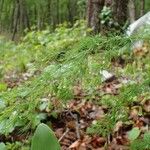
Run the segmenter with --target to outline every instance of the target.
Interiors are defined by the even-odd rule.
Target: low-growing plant
[[[61,108],[65,108],[68,101],[74,98],[73,87],[80,83],[80,85],[89,97],[101,86],[102,82],[100,72],[102,70],[108,70],[113,71],[114,75],[119,70],[112,65],[112,59],[125,55],[124,60],[133,52],[128,49],[135,40],[142,39],[148,41],[150,36],[146,34],[134,37],[127,37],[123,35],[119,36],[110,36],[108,37],[99,35],[94,37],[88,36],[85,37],[85,31],[83,31],[84,26],[68,28],[62,26],[53,33],[46,31],[38,31],[40,32],[33,31],[27,34],[27,35],[20,44],[14,46],[11,42],[10,47],[6,46],[6,53],[1,49],[5,57],[0,61],[4,62],[4,68],[2,67],[3,72],[8,72],[14,69],[17,75],[24,72],[16,71],[19,65],[27,74],[32,73],[32,78],[29,78],[25,83],[15,87],[12,89],[7,89],[1,88],[4,90],[0,94],[0,101],[2,108],[0,108],[0,134],[7,135],[13,132],[17,127],[21,130],[35,129],[38,124],[43,120],[45,121],[48,115],[57,114],[56,107],[53,103],[55,99]],[[127,107],[134,104],[134,101],[138,101],[139,97],[141,94],[149,91],[149,66],[148,58],[143,58],[142,63],[144,64],[137,65],[138,60],[133,57],[133,60],[130,65],[130,69],[135,71],[134,76],[131,71],[128,74],[129,79],[135,82],[127,82],[120,90],[120,94],[115,96],[113,95],[107,95],[102,98],[99,98],[99,104],[108,106],[108,113],[105,115],[108,125],[104,124],[100,120],[90,128],[89,133],[95,133],[107,136],[113,129],[117,121],[126,121],[128,111]],[[127,64],[121,68],[117,76],[124,77]],[[144,77],[139,84],[139,77]],[[15,58],[19,61],[14,62]],[[35,71],[39,71],[38,75]],[[100,92],[100,96],[104,94]],[[12,60],[9,62],[6,60]]]
[[[39,124],[35,132],[33,137],[31,146],[31,150],[59,150],[61,149],[57,139],[56,138],[53,132],[48,126],[44,124],[40,124],[40,126]]]
[[[133,150],[149,150],[150,148],[150,132],[149,131],[145,133],[143,137],[143,139],[136,139],[133,141],[131,141],[131,144],[130,149]]]

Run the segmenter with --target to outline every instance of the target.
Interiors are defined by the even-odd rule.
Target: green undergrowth
[[[0,58],[1,62],[0,64],[0,68],[3,72],[1,73],[5,74],[12,71],[19,72],[25,72],[30,69],[31,70],[42,69],[46,66],[52,61],[58,60],[63,54],[67,52],[67,50],[71,48],[71,46],[85,36],[86,32],[85,28],[84,21],[78,21],[72,28],[68,28],[66,24],[59,25],[59,27],[54,31],[56,32],[50,32],[48,29],[43,31],[38,31],[34,30],[30,32],[24,37],[22,39],[20,43],[16,44],[12,43],[11,41],[9,42],[5,39],[1,37],[0,40],[0,54],[1,52]]]
[[[131,48],[134,41],[139,40],[150,41],[150,34],[148,33],[134,37],[118,36],[112,35],[108,37],[99,35],[94,37],[86,36],[85,25],[77,23],[73,28],[67,28],[64,26],[60,26],[54,33],[50,33],[48,30],[44,31],[33,31],[27,34],[23,39],[21,43],[15,44],[4,40],[0,40],[0,51],[2,54],[0,57],[1,81],[3,82],[4,75],[14,71],[20,73],[39,70],[41,73],[25,82],[19,86],[12,89],[8,89],[0,93],[0,134],[7,135],[11,133],[17,128],[19,128],[20,132],[25,132],[29,129],[34,129],[42,120],[46,120],[47,116],[55,116],[58,109],[66,108],[67,101],[74,99],[73,87],[80,84],[87,95],[88,95],[87,100],[91,96],[95,95],[97,87],[102,86],[102,78],[99,71],[107,70],[113,73],[118,77],[128,77],[134,82],[129,82],[120,89],[120,94],[116,96],[106,95],[97,101],[92,101],[102,105],[106,105],[110,107],[109,111],[104,119],[106,124],[106,125],[99,121],[88,130],[89,134],[96,133],[104,136],[109,135],[117,121],[121,120],[125,122],[127,121],[127,106],[132,105],[136,101],[138,101],[139,96],[143,95],[148,98],[150,97],[149,93],[150,75],[150,62],[148,61],[149,57],[147,56],[137,59],[133,54]],[[112,65],[112,60],[119,59],[120,57],[124,59],[125,63],[124,67],[117,68]],[[59,101],[60,105],[56,106],[53,105],[54,100]],[[100,97],[104,93],[99,93]],[[138,78],[141,79],[139,83]]]

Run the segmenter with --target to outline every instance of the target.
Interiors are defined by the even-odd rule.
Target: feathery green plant
[[[94,94],[96,87],[100,86],[101,82],[100,70],[111,69],[111,62],[112,58],[117,58],[124,55],[131,56],[132,50],[129,54],[129,48],[132,44],[132,42],[141,39],[148,41],[150,38],[149,34],[146,34],[134,37],[116,36],[105,37],[100,35],[92,37],[89,36],[85,37],[83,30],[84,26],[77,28],[75,27],[68,29],[61,27],[54,32],[56,33],[50,33],[47,31],[37,32],[33,31],[27,34],[27,36],[23,39],[22,43],[15,46],[12,43],[12,48],[6,50],[5,56],[1,61],[4,62],[9,59],[15,63],[9,62],[7,66],[12,65],[8,70],[2,69],[5,72],[9,71],[16,68],[18,63],[13,60],[17,57],[19,62],[24,62],[27,73],[29,70],[27,64],[32,64],[36,69],[34,70],[40,70],[40,74],[31,78],[23,84],[7,91],[0,93],[0,99],[5,107],[0,110],[0,133],[6,135],[12,132],[17,126],[21,129],[25,126],[24,130],[30,129],[34,129],[41,121],[46,119],[47,115],[44,111],[40,112],[42,101],[44,99],[48,99],[45,102],[50,114],[55,110],[53,104],[53,98],[57,99],[60,103],[62,108],[66,106],[66,102],[74,98],[73,87],[79,83],[87,93],[87,95],[90,94],[92,88],[92,94]],[[149,67],[150,65],[146,58],[144,58],[146,64],[139,72],[139,68],[131,64],[129,64],[132,69],[135,69],[135,72],[141,73],[144,69],[145,73],[142,73],[142,77],[147,77],[146,80],[140,81],[142,83],[128,84],[121,89],[121,93],[112,101],[117,103],[111,103],[112,97],[106,97],[99,102],[100,104],[104,103],[110,107],[108,113],[104,119],[109,119],[106,121],[110,124],[106,126],[100,121],[91,127],[89,133],[97,132],[106,136],[113,130],[115,123],[119,120],[126,121],[127,111],[126,105],[132,105],[134,101],[137,101],[140,94],[145,93],[149,91],[148,82],[149,84]],[[138,60],[133,58],[136,64]],[[124,111],[120,111],[121,107]],[[111,70],[115,73],[116,70]]]

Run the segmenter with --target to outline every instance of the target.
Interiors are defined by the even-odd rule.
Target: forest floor
[[[76,40],[80,31],[74,31],[78,34],[72,39],[70,39],[71,35],[62,42],[68,31],[61,31],[57,32],[64,36],[57,35],[56,40],[49,43],[49,41],[43,41],[47,34],[47,32],[37,33],[38,38],[35,38],[34,32],[26,37],[23,42],[17,45],[17,46],[10,42],[6,42],[6,45],[1,45],[5,42],[0,43],[0,50],[2,54],[0,62],[1,75],[0,84],[0,109],[1,113],[0,134],[0,141],[6,144],[8,150],[28,150],[33,133],[37,125],[42,121],[52,127],[61,145],[62,150],[126,150],[130,149],[137,150],[146,150],[150,149],[150,76],[150,44],[147,36],[142,47],[129,49],[129,47],[125,47],[125,51],[121,52],[118,50],[130,40],[116,37],[116,39],[112,38],[104,40],[99,39],[103,37],[83,37],[80,42]],[[49,40],[54,37],[54,35],[50,35]],[[47,52],[50,48],[52,52],[47,53]],[[19,53],[18,49],[23,49]],[[111,50],[106,50],[111,48],[115,47]],[[39,40],[41,44],[36,41]],[[59,68],[61,63],[61,69]]]

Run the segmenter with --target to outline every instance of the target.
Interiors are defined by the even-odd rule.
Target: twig
[[[58,141],[60,142],[66,135],[70,130],[71,129],[67,128],[64,134],[60,137]]]
[[[78,120],[78,118],[77,114],[75,114],[76,124],[76,134],[78,139],[80,139],[81,138],[79,129],[80,127]]]
[[[80,128],[78,115],[76,114],[74,114],[70,111],[69,110],[70,115],[75,119],[76,123],[76,134],[78,139],[80,139],[81,138],[79,128]]]

